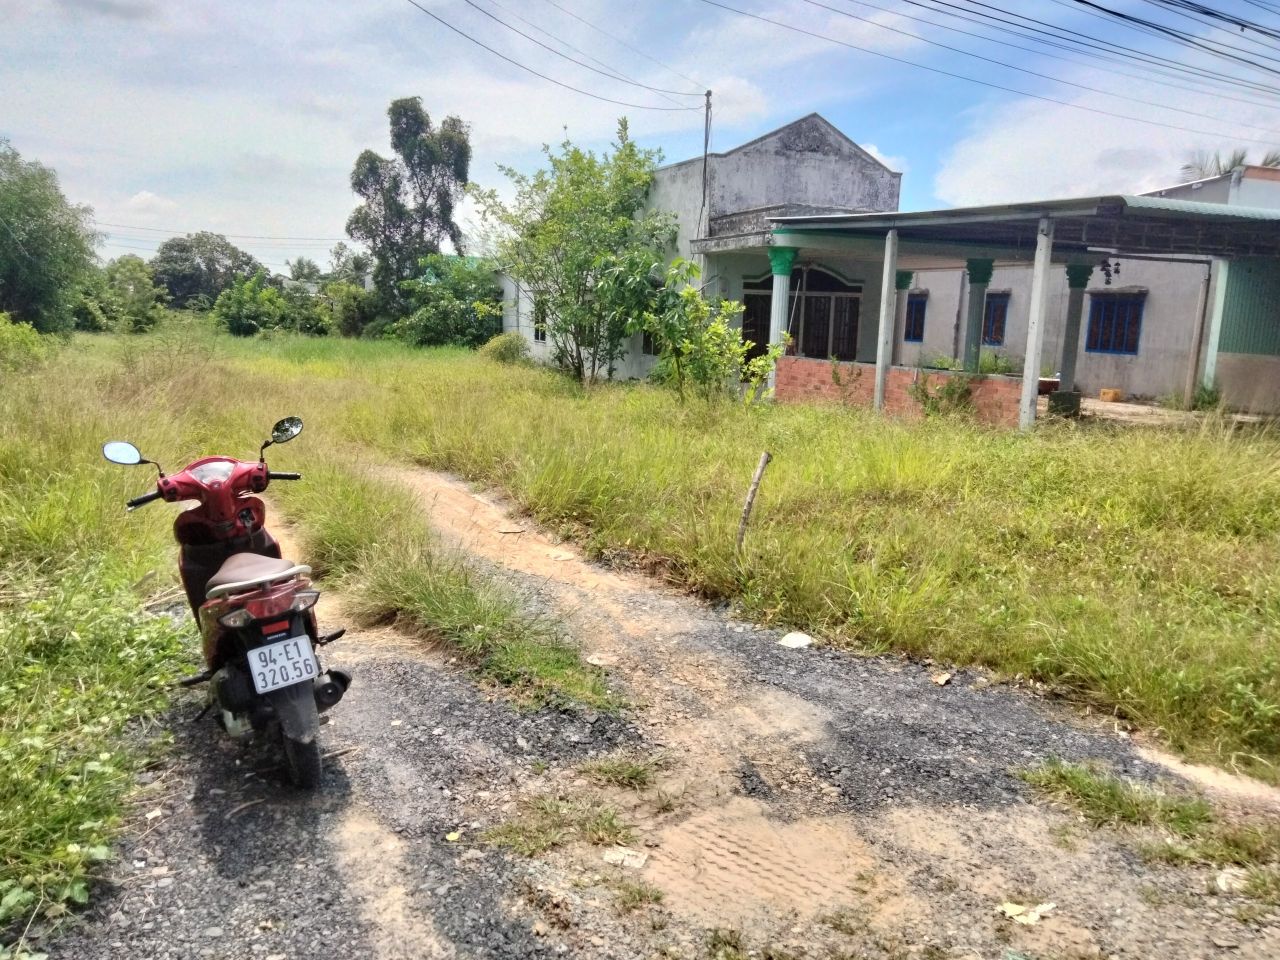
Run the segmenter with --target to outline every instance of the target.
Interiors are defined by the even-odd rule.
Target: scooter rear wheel
[[[299,742],[284,735],[283,745],[288,765],[290,778],[295,787],[308,790],[315,789],[320,783],[322,776],[322,757],[318,738],[314,737],[308,742]]]

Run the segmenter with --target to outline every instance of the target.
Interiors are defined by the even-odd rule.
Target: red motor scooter
[[[322,758],[318,740],[319,714],[340,701],[352,681],[349,672],[322,669],[315,650],[341,637],[344,630],[320,637],[314,611],[319,595],[308,579],[310,568],[282,558],[279,545],[265,528],[265,504],[256,497],[274,480],[300,480],[300,474],[268,471],[264,449],[296,438],[303,426],[301,418],[288,417],[276,424],[256,463],[205,456],[171,477],[127,442],[108,442],[102,449],[107,460],[122,465],[153,464],[160,474],[155,490],[126,502],[129,511],[155,500],[199,502],[177,516],[173,532],[180,546],[179,569],[187,597],[201,634],[206,671],[181,682],[184,687],[209,682],[208,710],[216,708],[218,722],[227,733],[238,738],[254,731],[281,740],[293,783],[301,788],[315,788],[322,775]]]

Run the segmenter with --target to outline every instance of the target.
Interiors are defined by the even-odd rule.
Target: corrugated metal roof
[[[1259,208],[1142,195],[1119,197],[1127,208],[1150,213],[1157,213],[1161,212],[1218,218],[1222,217],[1256,221],[1273,221],[1280,220],[1280,209]]]
[[[813,228],[824,224],[875,227],[909,226],[942,223],[1030,220],[1042,217],[1117,216],[1130,209],[1148,216],[1172,216],[1185,219],[1216,219],[1227,218],[1248,221],[1280,221],[1280,210],[1181,200],[1161,197],[1126,195],[1105,195],[1090,197],[968,207],[948,208],[930,211],[813,215],[772,218],[776,224],[801,228]]]

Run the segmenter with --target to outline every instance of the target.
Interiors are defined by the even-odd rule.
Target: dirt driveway
[[[420,494],[438,531],[516,591],[531,610],[557,617],[632,706],[617,715],[574,711],[521,712],[452,664],[388,630],[351,633],[331,659],[353,665],[357,682],[322,733],[331,756],[324,789],[309,798],[282,787],[271,758],[230,743],[210,751],[208,729],[178,721],[176,754],[140,790],[111,889],[77,929],[44,949],[65,958],[303,958],[321,952],[352,958],[508,957],[1017,958],[1280,956],[1280,920],[1215,889],[1212,871],[1147,864],[1115,833],[1094,831],[1038,801],[1011,772],[1051,757],[1100,760],[1123,774],[1146,779],[1175,776],[1163,760],[1108,725],[962,671],[940,685],[937,667],[778,645],[779,633],[749,625],[643,577],[600,567],[456,480],[424,471],[394,468],[387,475]],[[484,843],[484,830],[527,820],[540,797],[591,811],[611,807],[631,834],[624,850],[575,840],[528,859]],[[1207,786],[1221,802],[1280,812],[1276,791],[1219,774]],[[657,777],[639,790],[594,782],[584,764],[623,755]],[[1003,902],[1056,904],[1037,924],[1016,924],[997,910]],[[322,618],[339,618],[341,598],[332,598]]]

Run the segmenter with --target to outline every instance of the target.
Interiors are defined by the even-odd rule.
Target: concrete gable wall
[[[715,217],[784,203],[839,210],[886,211],[897,210],[901,174],[892,173],[818,117],[808,117],[727,155],[713,159],[711,171],[711,216]]]
[[[901,174],[890,171],[820,118],[811,115],[724,155],[709,157],[707,167],[707,209],[703,217],[701,235],[709,233],[711,220],[749,211],[761,211],[755,215],[746,215],[733,225],[733,233],[768,229],[768,215],[761,208],[785,206],[817,211],[893,211],[898,207]],[[690,257],[690,242],[698,237],[703,189],[703,166],[700,158],[658,169],[650,194],[648,207],[676,214],[678,233],[675,255]]]

